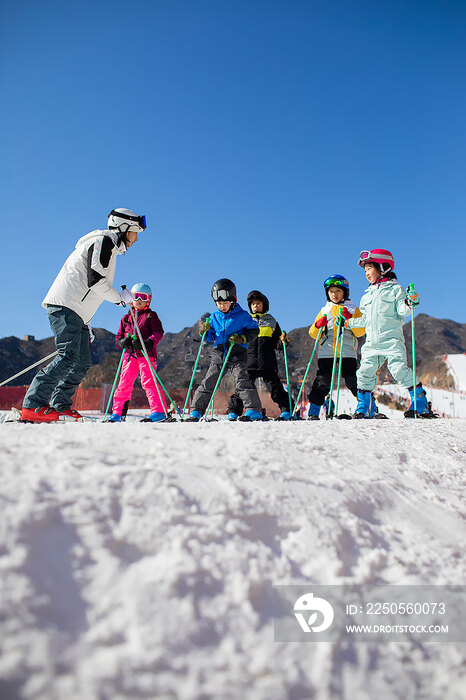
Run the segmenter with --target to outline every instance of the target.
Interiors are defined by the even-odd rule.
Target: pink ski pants
[[[159,392],[157,390],[150,370],[147,361],[142,357],[131,356],[126,352],[123,361],[120,379],[118,386],[114,394],[113,407],[113,413],[121,415],[123,408],[125,402],[131,398],[134,382],[140,372],[142,386],[147,396],[151,412],[163,412],[166,405],[162,388],[158,384]],[[152,366],[156,372],[157,367],[156,362],[152,360]],[[160,399],[162,397],[163,405]]]

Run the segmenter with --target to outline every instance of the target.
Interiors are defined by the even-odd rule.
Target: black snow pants
[[[319,406],[323,406],[326,397],[330,390],[331,379],[333,362],[333,358],[323,358],[318,360],[318,370],[309,395],[309,401],[314,404]],[[345,381],[347,387],[356,398],[357,395],[357,380],[356,376],[357,362],[356,358],[347,357],[343,357],[342,362],[342,377]],[[338,364],[334,372],[336,376]]]

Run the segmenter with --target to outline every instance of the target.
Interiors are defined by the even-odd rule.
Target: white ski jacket
[[[87,325],[91,320],[102,302],[107,300],[116,304],[120,303],[120,293],[112,287],[116,266],[116,256],[126,252],[126,245],[119,240],[115,232],[108,230],[94,230],[79,239],[74,250],[65,262],[43,301],[41,306],[54,305],[63,306],[74,310]]]

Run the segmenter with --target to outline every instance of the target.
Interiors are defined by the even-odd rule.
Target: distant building
[[[24,341],[35,341],[35,337],[34,335],[30,335],[26,334],[23,338]]]

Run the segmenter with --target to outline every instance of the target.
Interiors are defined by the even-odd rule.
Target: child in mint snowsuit
[[[416,389],[417,413],[425,416],[430,415],[430,410],[422,384],[413,385],[413,373],[407,364],[403,330],[405,317],[411,313],[411,307],[419,305],[419,295],[415,292],[405,292],[398,282],[394,271],[394,259],[389,251],[380,248],[362,252],[358,264],[363,267],[370,285],[360,302],[361,317],[349,319],[344,326],[348,328],[366,327],[366,341],[362,347],[360,367],[357,372],[358,402],[354,418],[363,418],[368,416],[372,391],[377,383],[377,372],[386,360],[390,372],[396,381],[409,389],[412,403],[405,415],[411,418],[414,414],[414,393]]]

